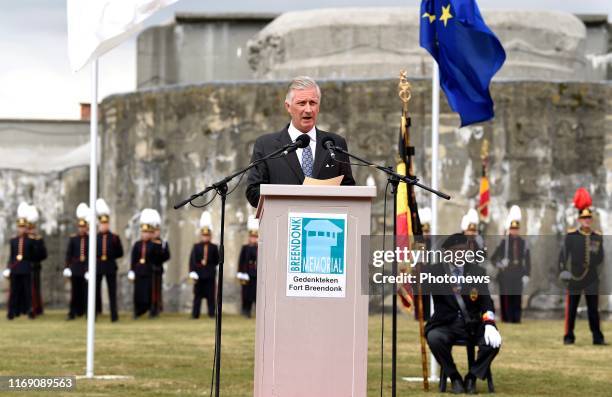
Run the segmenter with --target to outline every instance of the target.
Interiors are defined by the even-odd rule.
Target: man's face
[[[204,234],[206,235],[202,235],[202,242],[207,243],[209,243],[211,239],[210,235],[208,234]]]
[[[88,226],[86,225],[82,226],[79,226],[78,229],[79,234],[82,235],[86,234],[88,230]]]
[[[142,240],[147,241],[151,240],[153,235],[153,233],[149,231],[143,231],[141,232]]]
[[[307,133],[309,131],[315,126],[317,117],[319,112],[319,104],[320,100],[315,86],[307,89],[299,90],[293,90],[293,95],[291,103],[285,102],[286,109],[291,116],[293,126],[303,133]]]
[[[27,230],[25,226],[18,226],[17,229],[18,235],[21,236],[25,235]]]
[[[155,229],[153,233],[153,238],[157,238],[156,239],[160,237],[161,233],[160,234],[160,229]]]
[[[477,235],[477,231],[475,230],[467,230],[463,233],[467,236],[475,236]]]
[[[109,230],[109,224],[105,222],[106,223],[100,223],[99,226],[99,231],[102,233],[107,233]]]
[[[248,239],[249,244],[254,245],[258,243],[258,236],[251,236],[253,235],[249,236],[249,241]]]
[[[516,228],[510,228],[509,231],[509,235],[512,236],[518,236],[519,234],[520,229]]]
[[[578,221],[582,228],[589,228],[590,230],[592,223],[592,218],[579,218]]]

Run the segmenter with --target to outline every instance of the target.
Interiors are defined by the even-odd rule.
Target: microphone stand
[[[390,167],[386,167],[378,165],[354,155],[343,149],[334,145],[330,140],[328,144],[324,142],[324,146],[331,151],[336,151],[344,154],[350,158],[354,158],[370,167],[380,170],[388,175],[388,183],[392,185],[393,205],[393,249],[397,248],[397,196],[399,183],[402,182],[417,186],[438,196],[450,201],[450,196],[444,193],[424,185],[418,182],[418,178],[399,174]],[[394,291],[392,298],[392,393],[392,397],[396,397],[396,379],[397,357],[397,291]],[[395,280],[398,274],[397,258],[394,254],[392,265],[392,274]]]
[[[218,278],[218,284],[216,298],[216,314],[215,337],[215,396],[219,397],[220,389],[221,344],[222,317],[223,283],[224,257],[224,246],[225,218],[226,200],[228,193],[228,183],[237,176],[242,175],[252,168],[265,161],[280,154],[286,155],[294,151],[306,142],[305,147],[309,142],[302,140],[285,146],[257,160],[252,162],[246,167],[236,172],[209,186],[200,192],[193,195],[177,204],[173,207],[175,210],[180,208],[200,197],[213,190],[217,192],[221,197],[221,225],[219,249]]]

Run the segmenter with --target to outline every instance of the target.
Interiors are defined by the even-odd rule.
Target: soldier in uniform
[[[156,210],[146,208],[142,210],[140,218],[141,239],[134,244],[131,253],[131,267],[128,273],[128,279],[134,282],[134,313],[133,315],[135,319],[152,309],[153,275],[153,266],[160,261],[160,257],[163,255],[162,246],[159,242],[154,242],[154,232],[157,219]],[[155,317],[154,311],[150,311],[149,318]]]
[[[39,219],[39,214],[37,208],[34,206],[30,206],[27,217],[29,237],[35,241],[37,246],[36,248],[37,256],[36,260],[32,264],[32,283],[31,287],[32,293],[32,312],[35,317],[44,313],[41,289],[41,262],[47,258],[47,252],[44,240],[37,232],[36,224]]]
[[[195,282],[193,291],[194,295],[191,318],[195,319],[199,318],[201,309],[201,302],[204,297],[207,301],[208,315],[210,318],[214,318],[216,301],[215,297],[216,289],[216,282],[217,267],[219,263],[219,254],[217,245],[211,242],[212,219],[209,212],[206,211],[202,213],[200,220],[201,242],[194,244],[191,252],[189,264],[189,278]]]
[[[258,220],[253,217],[249,217],[247,225],[249,233],[248,244],[242,246],[239,259],[237,278],[240,282],[242,286],[241,296],[242,302],[241,312],[243,316],[250,318],[253,304],[256,300],[257,280],[258,231]]]
[[[600,322],[598,310],[599,290],[599,271],[604,258],[603,239],[601,233],[592,229],[592,201],[590,195],[584,188],[580,188],[575,194],[574,203],[578,210],[578,221],[581,226],[577,229],[570,229],[566,236],[559,256],[560,278],[567,286],[565,314],[565,325],[564,344],[568,345],[575,343],[574,328],[577,310],[581,295],[585,295],[587,307],[589,324],[592,335],[592,341],[594,345],[606,345],[600,326]]]
[[[68,315],[66,320],[73,320],[78,316],[86,314],[87,302],[88,257],[89,246],[88,227],[91,215],[91,212],[87,204],[81,202],[76,209],[78,233],[70,236],[66,252],[66,257],[64,273],[64,277],[70,278],[71,286],[71,295]]]
[[[161,245],[162,253],[157,259],[157,260],[153,265],[153,282],[151,304],[152,304],[151,311],[153,317],[157,317],[163,309],[163,279],[164,269],[163,264],[170,259],[170,250],[167,241],[163,241],[161,238],[160,225],[161,227],[161,217],[155,209],[156,219],[154,226],[154,230],[153,241]]]
[[[523,289],[528,284],[531,268],[530,257],[530,253],[527,241],[520,237],[520,231],[521,211],[519,207],[515,205],[511,207],[508,217],[506,220],[506,227],[508,230],[508,235],[500,243],[496,249],[492,257],[492,261],[499,270],[497,278],[499,283],[501,317],[503,322],[520,323],[521,319],[521,305]]]
[[[27,229],[28,223],[27,219],[29,208],[28,203],[21,203],[18,208],[17,231],[17,236],[10,240],[10,252],[7,267],[3,273],[4,277],[10,279],[10,287],[7,318],[11,320],[23,314],[27,314],[30,318],[34,318],[31,305],[31,276],[33,264],[37,259],[37,242],[30,237]]]
[[[468,281],[468,276],[485,276],[484,270],[475,263],[467,263],[463,266],[458,266],[453,263],[440,263],[428,266],[431,276],[443,277],[448,275],[450,283],[442,284],[432,284],[428,286],[433,296],[434,306],[434,313],[426,325],[425,330],[427,341],[433,354],[442,367],[443,374],[451,379],[453,393],[468,393],[472,394],[476,392],[476,378],[484,379],[490,368],[491,363],[499,351],[501,344],[501,337],[495,325],[494,306],[486,283],[475,283],[461,282],[461,277]],[[478,346],[477,358],[463,379],[456,366],[451,353],[453,343],[458,340],[468,340]],[[458,233],[448,237],[441,247],[446,251],[465,251],[468,247],[469,239],[464,234]]]
[[[102,284],[102,279],[106,277],[106,284],[108,289],[109,301],[112,322],[118,321],[117,300],[117,259],[122,257],[124,253],[121,241],[118,235],[111,232],[109,224],[110,218],[110,210],[104,199],[99,198],[96,202],[96,211],[99,221],[97,238],[96,295],[96,314],[102,314],[102,294],[101,290]]]
[[[481,250],[486,254],[486,249],[484,240],[480,234],[478,230],[479,222],[479,217],[478,213],[474,208],[470,208],[467,213],[462,219],[461,224],[461,228],[464,235],[468,237],[468,249],[473,250],[471,251]]]

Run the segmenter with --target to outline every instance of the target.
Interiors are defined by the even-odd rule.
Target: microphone
[[[329,137],[325,137],[322,141],[322,146],[328,150],[331,157],[334,161],[336,155],[334,150],[335,148],[335,143],[333,139],[334,138],[327,136]]]
[[[297,150],[299,148],[303,148],[307,147],[310,143],[310,138],[311,137],[306,134],[302,134],[296,138],[295,142],[292,143],[286,146],[286,148],[283,154],[286,155]]]

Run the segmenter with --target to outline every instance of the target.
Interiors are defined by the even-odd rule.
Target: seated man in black
[[[291,118],[291,122],[280,131],[261,136],[255,142],[251,162],[255,161],[276,150],[295,141],[302,134],[308,135],[310,139],[310,144],[304,148],[288,154],[268,160],[251,169],[248,178],[246,196],[249,202],[253,207],[257,207],[260,194],[260,184],[302,184],[306,176],[317,179],[327,179],[343,175],[342,185],[355,185],[347,155],[338,153],[336,157],[339,161],[332,161],[329,152],[322,145],[324,138],[329,137],[333,139],[335,145],[347,151],[347,145],[345,139],[336,134],[324,131],[316,127],[317,118],[321,99],[321,90],[315,81],[308,77],[302,76],[294,79],[290,85],[285,101],[285,107]]]
[[[501,344],[501,337],[495,325],[494,305],[490,296],[486,279],[474,280],[475,276],[486,277],[485,271],[474,262],[466,261],[462,267],[458,253],[467,251],[468,245],[467,237],[461,234],[454,234],[447,239],[442,246],[446,258],[449,251],[453,253],[454,263],[444,263],[431,265],[426,271],[430,275],[440,278],[448,276],[444,283],[434,283],[431,279],[427,286],[433,295],[434,313],[425,328],[427,341],[433,354],[442,367],[444,374],[452,379],[452,393],[476,393],[476,378],[484,379]],[[478,346],[478,355],[464,380],[457,369],[451,353],[452,346],[456,340],[466,340]]]

